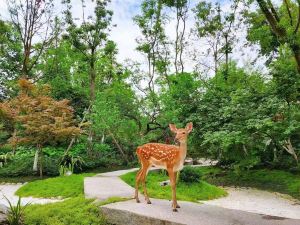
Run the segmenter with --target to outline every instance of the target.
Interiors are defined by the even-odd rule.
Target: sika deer
[[[193,125],[192,123],[188,123],[185,128],[179,129],[178,130],[174,124],[170,124],[169,127],[172,132],[176,134],[175,139],[179,141],[179,146],[173,145],[169,145],[157,143],[149,143],[144,145],[137,148],[136,152],[139,160],[141,164],[141,168],[138,172],[136,177],[135,194],[136,203],[140,202],[138,195],[138,191],[139,183],[142,182],[144,191],[145,199],[149,205],[151,203],[147,191],[145,182],[148,171],[151,166],[153,166],[167,170],[170,179],[170,183],[172,190],[172,207],[174,212],[178,212],[176,208],[180,208],[177,203],[176,196],[176,179],[178,171],[182,170],[184,162],[186,157],[187,149],[187,140],[188,134],[192,131]]]

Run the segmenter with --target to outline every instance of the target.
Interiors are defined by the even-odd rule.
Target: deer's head
[[[191,122],[187,124],[185,128],[181,128],[177,129],[176,127],[177,126],[173,124],[169,124],[169,127],[172,132],[176,134],[175,139],[176,140],[180,142],[181,143],[182,143],[186,142],[188,135],[192,130],[193,128],[193,123]]]

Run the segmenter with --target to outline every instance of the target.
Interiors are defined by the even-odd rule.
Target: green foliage
[[[32,176],[37,174],[37,172],[33,170],[34,151],[32,148],[26,147],[19,147],[15,156],[11,155],[11,159],[1,168],[0,169],[0,177],[9,177],[28,176]],[[44,174],[47,176],[55,176],[59,174],[58,168],[59,166],[59,158],[58,154],[51,156],[47,154],[45,154],[43,162],[44,162],[43,168],[44,170]],[[52,152],[56,149],[52,148]]]
[[[41,180],[30,182],[18,189],[16,193],[18,196],[25,197],[29,196],[38,197],[45,197],[43,198],[52,197],[61,197],[66,198],[71,197],[75,197],[83,194],[83,183],[84,177],[95,175],[90,173],[88,174],[82,174],[58,177]]]
[[[0,161],[5,161],[7,155],[14,155],[0,170],[0,176],[4,177],[29,176],[37,174],[32,169],[34,151],[29,146],[38,147],[41,167],[48,176],[58,175],[61,164],[64,171],[67,167],[75,172],[95,170],[136,163],[135,148],[147,142],[164,142],[172,143],[173,138],[168,128],[168,123],[175,123],[179,126],[193,121],[194,129],[188,140],[188,155],[194,158],[203,157],[218,159],[220,165],[233,169],[236,176],[240,176],[246,171],[262,167],[298,170],[298,157],[300,153],[300,86],[299,77],[300,45],[297,1],[283,1],[271,10],[273,1],[259,0],[256,8],[249,8],[240,1],[232,1],[230,7],[226,7],[220,2],[199,1],[192,4],[194,8],[189,8],[188,0],[142,0],[140,11],[133,19],[142,33],[137,39],[137,49],[146,59],[145,65],[140,62],[121,64],[117,61],[118,45],[109,39],[113,12],[109,8],[109,0],[94,2],[94,15],[75,22],[71,13],[72,5],[70,0],[64,0],[64,21],[56,16],[51,22],[51,40],[44,45],[40,42],[28,47],[30,52],[25,61],[18,29],[12,21],[0,21],[0,126]],[[230,54],[245,42],[237,34],[241,24],[245,19],[247,23],[247,45],[259,44],[261,54],[269,57],[265,72],[253,71],[255,61],[241,68],[237,66],[241,61],[235,63]],[[194,32],[199,40],[199,49],[193,49],[194,41],[184,35],[186,18],[192,11],[195,18]],[[216,72],[187,72],[191,66],[185,58],[186,54],[195,56],[193,64],[201,64],[198,53],[207,57],[204,64]],[[20,75],[22,64],[28,76],[36,78],[31,81],[21,80],[22,91],[17,96],[15,79]],[[172,20],[176,20],[175,37],[169,37],[165,31],[168,24],[172,24]],[[65,162],[60,163],[70,140],[77,136]],[[72,159],[83,159],[84,165],[72,165]],[[273,23],[266,15],[266,11],[272,11]],[[81,131],[75,126],[82,120]],[[23,148],[17,145],[27,142]],[[93,1],[85,1],[85,5]]]
[[[25,209],[25,224],[32,225],[64,225],[68,224],[77,225],[103,225],[108,224],[101,212],[98,205],[94,203],[94,199],[87,200],[83,197],[77,197],[69,199],[62,202],[43,205],[31,205]]]
[[[21,47],[22,46],[20,37],[11,22],[4,21],[0,19],[0,70],[1,74],[0,79],[0,100],[15,94],[12,88],[14,87],[12,80],[16,79],[20,74],[20,70],[22,58]]]
[[[134,137],[138,136],[142,128],[137,107],[137,100],[132,90],[128,85],[123,82],[114,82],[111,86],[98,93],[92,112],[92,116],[93,126],[94,131],[99,134],[101,138],[106,138],[106,143],[112,143],[114,148],[120,152],[127,152],[130,154],[139,141]],[[105,145],[98,145],[98,149],[105,148]]]
[[[202,167],[198,169],[203,175],[203,179],[207,181],[216,185],[232,186],[232,185],[244,187],[251,187],[272,191],[288,194],[295,198],[300,199],[300,178],[299,174],[294,174],[285,171],[264,169],[244,171],[240,174],[236,174],[235,172],[230,170],[226,170],[226,171],[216,167]]]
[[[208,200],[222,197],[227,195],[227,192],[221,188],[215,186],[208,183],[204,181],[197,181],[199,182],[187,183],[181,182],[177,183],[176,187],[177,199],[185,201],[197,202],[200,200]],[[160,186],[159,183],[168,179],[168,176],[153,172],[150,172],[147,177],[147,190],[150,197],[162,199],[171,199],[171,190],[170,186]],[[132,172],[121,176],[121,179],[133,187],[135,186],[135,182],[136,172]]]
[[[184,168],[181,172],[180,170],[179,178],[180,182],[189,183],[199,183],[201,180],[201,173],[194,168],[189,166],[185,167]]]
[[[82,168],[83,163],[84,165],[84,160],[79,156],[73,156],[69,153],[65,153],[61,159],[60,162],[60,175],[66,175],[66,172],[70,172],[73,173],[75,168],[77,168],[79,170],[83,169]]]

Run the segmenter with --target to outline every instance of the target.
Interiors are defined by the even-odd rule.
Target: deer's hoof
[[[147,204],[152,204],[150,200],[149,201],[148,199]]]
[[[174,207],[173,212],[177,212],[179,211],[175,208]]]
[[[140,203],[140,200],[138,199],[136,199],[136,203]]]
[[[180,207],[177,203],[176,208],[180,208]]]

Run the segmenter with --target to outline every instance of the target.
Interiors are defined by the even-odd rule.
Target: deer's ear
[[[185,129],[187,129],[185,130],[189,133],[192,131],[193,127],[193,123],[191,122],[187,124]]]
[[[169,124],[169,126],[170,130],[174,133],[178,132],[177,131],[176,125],[172,124]]]

